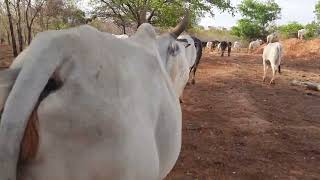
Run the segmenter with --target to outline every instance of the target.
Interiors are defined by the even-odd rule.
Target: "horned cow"
[[[82,26],[72,29],[39,33],[34,39],[29,47],[18,56],[8,70],[0,71],[1,83],[0,92],[3,109],[0,126],[0,180],[28,179],[37,180],[65,180],[76,179],[80,180],[103,179],[163,179],[173,167],[179,155],[181,144],[181,110],[178,97],[182,87],[178,83],[182,51],[176,39],[187,26],[187,15],[182,21],[171,33],[167,33],[157,38],[155,31],[151,25],[143,24],[139,27],[136,34],[130,37],[125,41],[116,38],[110,34],[103,33],[89,26]],[[38,132],[33,137],[35,150],[26,153],[30,158],[20,158],[25,148],[25,136],[30,126]],[[40,122],[29,126],[30,119]]]

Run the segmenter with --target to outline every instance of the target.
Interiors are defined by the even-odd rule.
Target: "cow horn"
[[[188,24],[189,15],[189,11],[187,9],[185,13],[185,14],[181,22],[172,30],[171,35],[175,38],[177,38],[186,28]]]

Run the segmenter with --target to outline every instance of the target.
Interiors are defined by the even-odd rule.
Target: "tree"
[[[310,23],[305,26],[306,31],[307,29],[306,38],[308,38],[308,39],[316,37],[318,34],[319,28],[319,24],[314,21]]]
[[[318,1],[315,6],[314,14],[315,13],[316,14],[316,18],[318,23],[320,22],[320,1]]]
[[[17,31],[19,46],[19,51],[22,52],[23,50],[23,38],[22,33],[21,22],[22,18],[21,15],[20,4],[21,0],[17,0],[16,3],[17,19],[18,19],[17,23],[16,27],[17,25]]]
[[[182,16],[184,12],[184,0],[92,0],[95,7],[94,11],[98,16],[111,17],[125,30],[125,26],[133,21],[137,27],[146,22],[164,27],[174,26],[177,22],[178,18]],[[190,16],[192,20],[191,22],[195,23],[198,17],[202,16],[204,12],[209,12],[214,15],[213,8],[214,6],[217,7],[223,11],[227,10],[230,11],[234,11],[229,0],[214,0],[216,1],[208,0],[189,0],[190,8],[192,11]]]
[[[13,25],[11,12],[9,2],[9,0],[5,0],[5,1],[7,12],[8,19],[10,31],[11,39],[12,48],[14,57],[16,57],[18,55],[16,43],[14,31]]]
[[[35,19],[39,13],[42,7],[45,2],[45,0],[36,0],[33,5],[32,0],[27,0],[27,7],[25,13],[25,17],[26,23],[28,34],[28,44],[30,44],[32,39],[32,27]]]
[[[276,4],[274,0],[269,0],[265,2],[261,2],[256,0],[243,0],[241,4],[238,7],[239,11],[244,18],[238,21],[238,23],[236,27],[234,27],[232,32],[236,35],[242,38],[250,40],[257,38],[266,38],[266,37],[270,32],[267,30],[271,23],[280,18],[281,9],[277,3]]]

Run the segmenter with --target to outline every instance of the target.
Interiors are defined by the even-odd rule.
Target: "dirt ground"
[[[260,55],[234,54],[230,57],[221,58],[216,54],[206,53],[201,61],[199,70],[196,76],[197,80],[196,85],[187,86],[184,94],[183,115],[183,135],[182,150],[174,169],[168,176],[167,180],[177,179],[186,180],[191,179],[222,180],[227,179],[242,180],[279,179],[283,180],[320,179],[320,93],[308,91],[301,87],[290,86],[291,79],[320,82],[320,59],[301,60],[297,59],[283,59],[282,74],[276,78],[276,85],[270,86],[262,81],[262,60]],[[270,69],[267,80],[270,80],[271,73]]]
[[[310,59],[288,59],[284,58],[281,75],[277,77],[275,85],[269,86],[267,82],[262,83],[262,61],[259,55],[234,54],[230,57],[221,58],[216,54],[206,52],[202,58],[196,79],[196,85],[187,86],[184,93],[183,116],[183,135],[182,150],[175,167],[166,179],[171,180],[262,180],[279,179],[283,180],[320,179],[320,93],[306,90],[301,87],[290,86],[290,82],[294,79],[307,81],[320,82],[320,59],[314,57]],[[10,54],[2,47],[0,51],[0,68],[8,65],[11,62],[3,62],[10,59]],[[266,80],[270,80],[270,71]]]

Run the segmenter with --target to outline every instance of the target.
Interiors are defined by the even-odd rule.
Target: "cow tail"
[[[50,78],[66,57],[66,52],[65,48],[71,44],[68,41],[68,36],[65,36],[66,34],[47,32],[39,33],[30,46],[25,51],[23,58],[24,63],[8,97],[4,106],[0,127],[0,180],[15,180],[16,178],[17,165],[20,151],[20,146],[28,120],[32,113],[38,101],[40,95]]]

